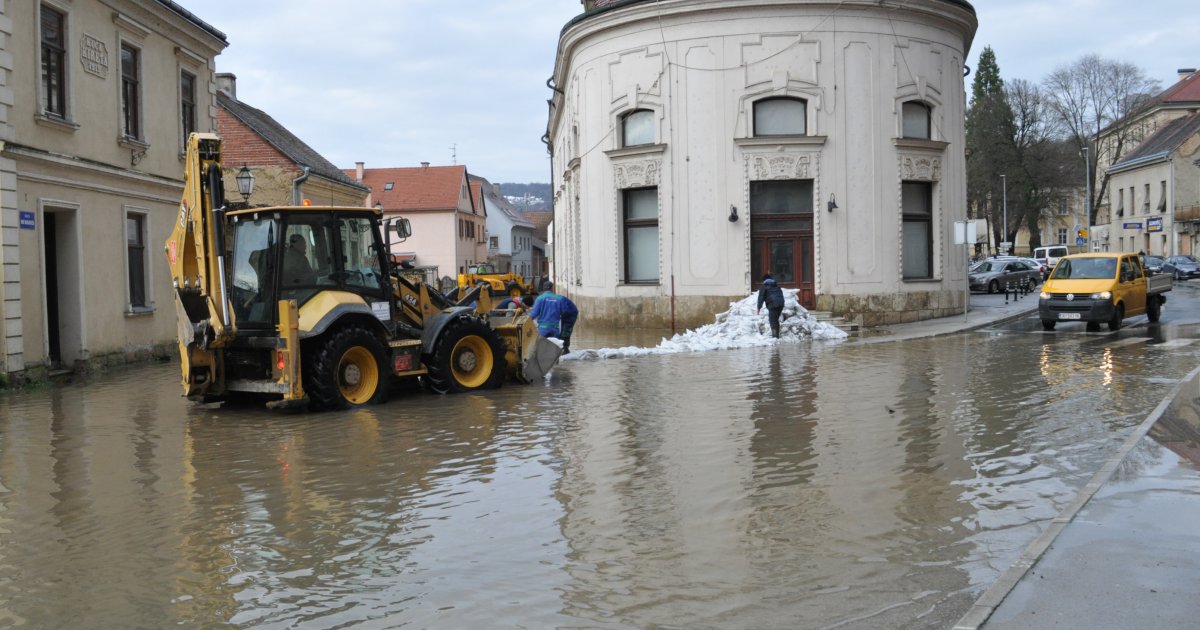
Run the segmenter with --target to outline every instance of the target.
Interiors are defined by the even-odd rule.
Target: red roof
[[[467,172],[465,166],[432,166],[424,167],[363,169],[363,183],[372,189],[372,199],[388,211],[438,210],[454,210],[458,208],[461,190],[466,181]],[[355,168],[342,171],[352,178],[356,177]]]
[[[1162,99],[1164,103],[1186,102],[1195,102],[1200,101],[1200,72],[1192,72],[1192,73],[1169,88],[1162,95]]]

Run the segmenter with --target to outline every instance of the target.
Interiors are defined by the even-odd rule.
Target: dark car
[[[1169,272],[1174,270],[1174,266],[1164,269],[1164,265],[1168,265],[1165,258],[1159,256],[1149,255],[1144,255],[1142,259],[1143,266],[1148,274],[1155,274],[1162,273],[1165,271]]]
[[[1024,287],[1031,291],[1036,287],[1041,278],[1041,269],[1019,259],[989,259],[976,264],[969,272],[969,286],[971,290],[992,293],[1003,291],[1010,287],[1014,288]]]
[[[1177,255],[1166,258],[1166,262],[1170,264],[1174,269],[1173,274],[1175,280],[1185,280],[1200,277],[1200,260],[1193,256],[1187,255]]]

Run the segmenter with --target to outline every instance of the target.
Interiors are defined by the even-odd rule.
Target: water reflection
[[[1029,543],[1197,358],[1196,345],[1169,345],[1183,338],[1121,335],[980,334],[892,344],[805,344],[564,364],[543,383],[469,396],[401,395],[389,404],[350,412],[288,416],[249,407],[195,406],[179,397],[173,366],[148,366],[106,376],[84,386],[0,396],[0,621],[0,625],[209,626],[220,624],[325,627],[365,622],[423,627],[536,626],[946,627]],[[1182,409],[1175,441],[1182,453],[1196,450],[1195,425]]]

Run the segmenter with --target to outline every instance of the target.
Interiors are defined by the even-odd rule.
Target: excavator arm
[[[221,141],[215,134],[193,133],[189,136],[185,161],[184,190],[177,219],[164,248],[173,283],[184,394],[191,399],[223,394],[225,390],[222,349],[237,333],[228,298],[225,268],[226,242],[225,209],[221,168]]]

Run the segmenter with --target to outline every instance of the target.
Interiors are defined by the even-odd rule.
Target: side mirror
[[[406,218],[400,218],[399,220],[395,221],[394,226],[397,237],[402,240],[410,237],[412,233],[410,221]]]

